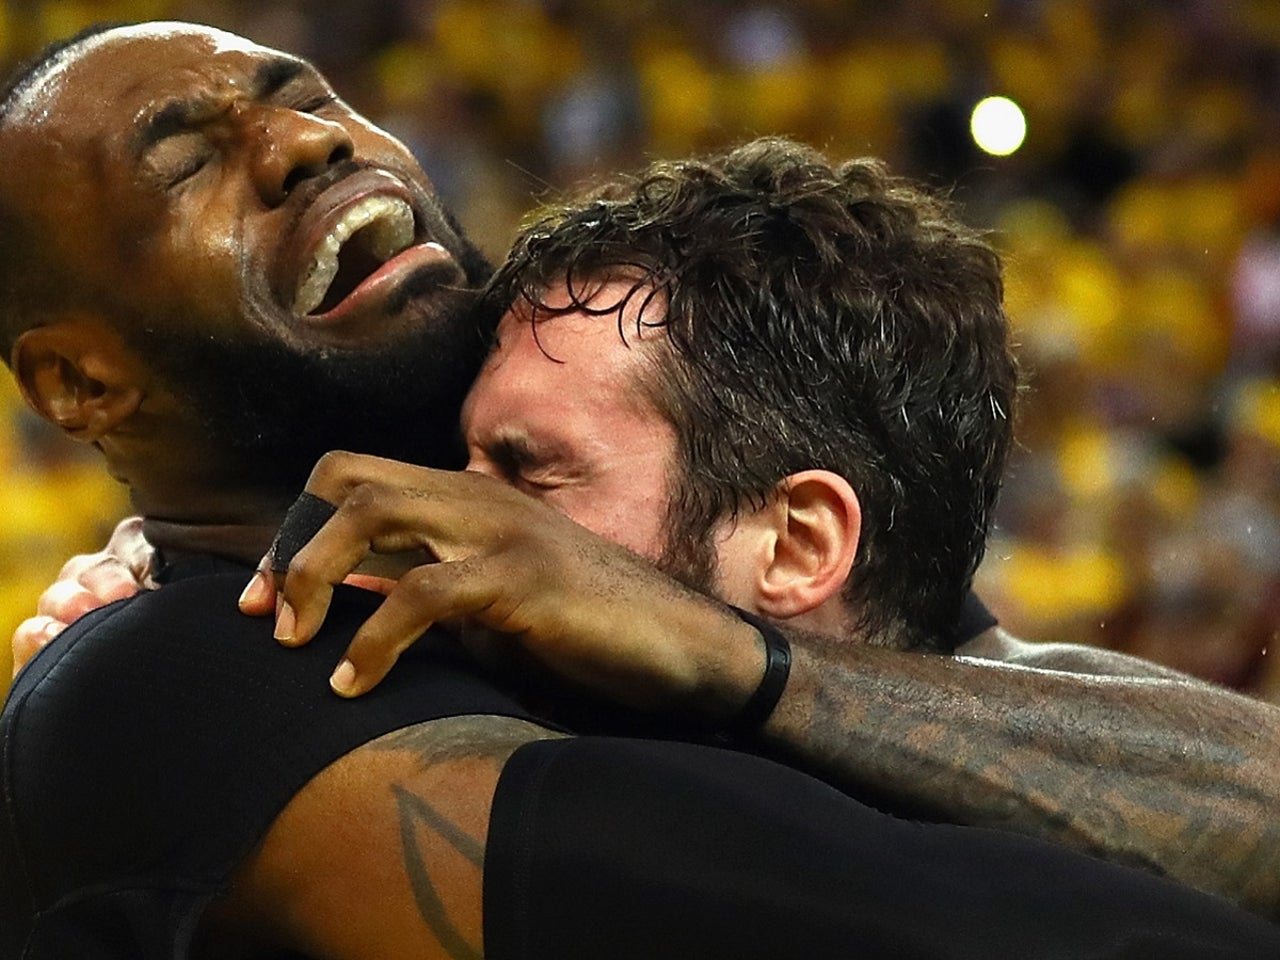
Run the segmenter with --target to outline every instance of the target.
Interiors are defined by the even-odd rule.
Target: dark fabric
[[[975,638],[987,630],[998,625],[998,620],[975,593],[971,591],[966,594],[956,626],[953,646],[959,646]]]
[[[298,650],[285,650],[272,640],[270,620],[243,617],[235,605],[248,573],[239,567],[234,572],[195,576],[93,613],[58,638],[21,674],[0,717],[0,888],[0,957],[36,960],[130,960],[185,957],[196,917],[292,796],[317,772],[355,747],[405,725],[451,715],[483,713],[526,717],[525,711],[479,676],[446,639],[428,636],[374,693],[352,702],[331,694],[326,681],[350,638],[382,598],[340,587],[325,626],[314,642]],[[208,559],[194,558],[187,567],[209,569]]]
[[[1276,959],[1280,946],[1274,928],[1219,903],[1150,878],[1001,834],[903,821],[874,812],[810,778],[757,758],[690,745],[593,738],[520,748],[500,779],[485,867],[486,944],[492,960],[599,958],[901,957],[948,960],[970,957]],[[200,913],[287,802],[318,770],[360,744],[410,723],[470,712],[526,717],[520,706],[474,673],[448,642],[433,636],[415,646],[374,694],[346,702],[329,693],[326,679],[346,643],[380,598],[340,588],[322,635],[301,650],[284,650],[270,639],[270,623],[238,615],[234,602],[248,571],[194,556],[168,563],[166,588],[94,613],[52,643],[19,677],[0,720],[0,960],[185,960]]]
[[[823,784],[761,758],[693,745],[587,737],[527,744],[516,752],[502,773],[491,818],[484,904],[486,956],[491,960],[651,960],[656,957],[695,960],[838,960],[993,960],[1273,960],[1280,955],[1280,928],[1225,903],[1136,870],[1116,867],[1008,833],[900,820],[866,807]]]

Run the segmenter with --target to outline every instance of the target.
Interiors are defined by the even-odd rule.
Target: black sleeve
[[[1002,832],[901,820],[862,805],[815,780],[760,758],[691,745],[598,738],[531,743],[519,749],[504,770],[494,803],[486,861],[484,901],[486,956],[491,960],[651,960],[656,957],[737,960],[910,958],[914,960],[1050,960],[1260,960],[1280,957],[1280,929],[1217,898],[1201,895],[1162,879]]]
[[[302,649],[288,650],[271,640],[271,621],[239,615],[235,602],[246,576],[237,573],[184,580],[89,616],[57,639],[19,676],[0,721],[0,957],[20,956],[15,943],[71,942],[66,937],[125,944],[117,954],[30,948],[32,957],[152,956],[146,937],[172,936],[193,919],[173,905],[216,892],[296,792],[325,766],[363,743],[411,723],[463,714],[528,715],[481,677],[445,638],[426,637],[376,691],[350,702],[331,693],[326,680],[354,633],[382,598],[341,587],[320,636]]]
[[[989,629],[998,625],[998,620],[972,589],[965,596],[954,631],[951,649],[964,644]]]

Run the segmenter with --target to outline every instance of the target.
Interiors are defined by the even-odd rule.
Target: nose
[[[315,115],[277,106],[260,105],[252,108],[252,117],[245,117],[244,132],[253,141],[249,144],[254,184],[265,204],[274,207],[283,202],[299,184],[326,171],[336,164],[352,158],[355,149],[351,137],[341,124]]]

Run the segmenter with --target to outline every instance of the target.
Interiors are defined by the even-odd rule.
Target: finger
[[[155,553],[154,548],[143,536],[143,518],[138,515],[124,519],[117,524],[105,548],[104,552],[115,557],[130,570],[138,581],[145,581],[151,572]]]
[[[306,492],[331,503],[341,503],[358,487],[371,483],[386,482],[393,485],[402,484],[417,470],[423,469],[397,461],[344,451],[331,451],[323,456],[317,463],[309,477],[305,488]]]
[[[331,687],[342,696],[351,697],[363,694],[381,682],[404,651],[437,621],[474,613],[491,603],[491,594],[478,567],[466,562],[434,564],[417,568],[403,576],[377,610],[359,629],[330,680]]]
[[[277,590],[274,578],[269,574],[269,558],[264,558],[243,591],[238,601],[238,606],[241,612],[249,616],[261,617],[271,614],[276,610],[277,598]]]
[[[100,607],[104,604],[92,593],[84,588],[79,582],[59,580],[46,589],[41,595],[37,604],[37,614],[49,617],[67,624],[72,623],[84,615]]]
[[[13,673],[15,677],[26,663],[64,629],[67,625],[47,616],[36,616],[23,621],[15,631],[11,641],[11,647],[13,658]]]
[[[113,555],[106,555],[82,571],[78,579],[81,586],[100,601],[100,605],[134,596],[143,588],[134,567]]]
[[[77,554],[65,562],[58,573],[57,580],[77,580],[82,572],[110,555],[105,550],[89,554]]]
[[[343,579],[344,584],[368,591],[381,594],[385,596],[390,594],[398,582],[398,579],[357,573],[349,575]]]
[[[293,646],[309,641],[324,621],[332,597],[333,587],[353,571],[370,548],[370,535],[365,529],[371,518],[359,505],[349,506],[354,498],[359,500],[360,487],[291,560],[277,599],[276,639]]]
[[[422,531],[430,525],[430,511],[425,508],[426,501],[415,492],[381,480],[366,482],[351,489],[332,515],[291,560],[282,588],[283,601],[278,614],[277,638],[299,644],[312,638],[323,622],[334,586],[361,567],[371,553],[397,555],[388,563],[368,570],[376,575],[391,567],[398,575],[432,558],[430,552],[413,549],[424,539]]]
[[[511,516],[500,508],[505,504],[522,512],[543,510],[554,513],[502,481],[474,472],[437,470],[399,462],[335,451],[320,460],[308,481],[307,492],[330,503],[350,505],[357,496],[366,496],[380,507],[382,520],[389,521],[383,524],[373,549],[380,554],[425,550],[442,559],[459,559],[479,548],[490,545],[511,522]]]
[[[37,612],[51,616],[65,623],[70,623],[87,612],[114,601],[135,595],[142,587],[132,570],[113,555],[105,552],[75,556],[64,565],[58,579],[45,590],[38,601]]]

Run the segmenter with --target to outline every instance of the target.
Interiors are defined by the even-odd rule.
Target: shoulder
[[[1110,650],[1077,644],[1054,642],[1030,642],[1016,637],[995,626],[956,648],[954,655],[994,661],[1017,666],[1094,676],[1161,679],[1200,682],[1181,672],[1147,660]]]
[[[523,745],[559,735],[530,722],[499,716],[468,716],[434,720],[390,733],[341,757],[306,784],[277,817],[261,842],[236,872],[229,896],[208,913],[202,935],[213,943],[223,938],[337,958],[395,957],[399,960],[472,956],[491,955],[480,925],[490,926],[490,913],[505,914],[508,905],[482,905],[482,889],[492,868],[486,850],[491,843],[490,816],[495,786],[510,755]],[[351,911],[351,903],[377,904],[377,909]]]
[[[244,577],[234,574],[189,579],[100,611],[71,628],[31,663],[14,688],[0,718],[0,827],[10,832],[32,871],[43,902],[92,885],[116,884],[145,875],[220,883],[261,837],[276,815],[308,780],[335,759],[389,731],[434,718],[466,713],[523,714],[519,706],[480,676],[440,637],[422,642],[382,687],[358,701],[343,701],[328,690],[327,678],[350,637],[377,604],[378,597],[343,589],[321,636],[304,648],[289,651],[272,640],[270,621],[243,617],[235,606]]]

